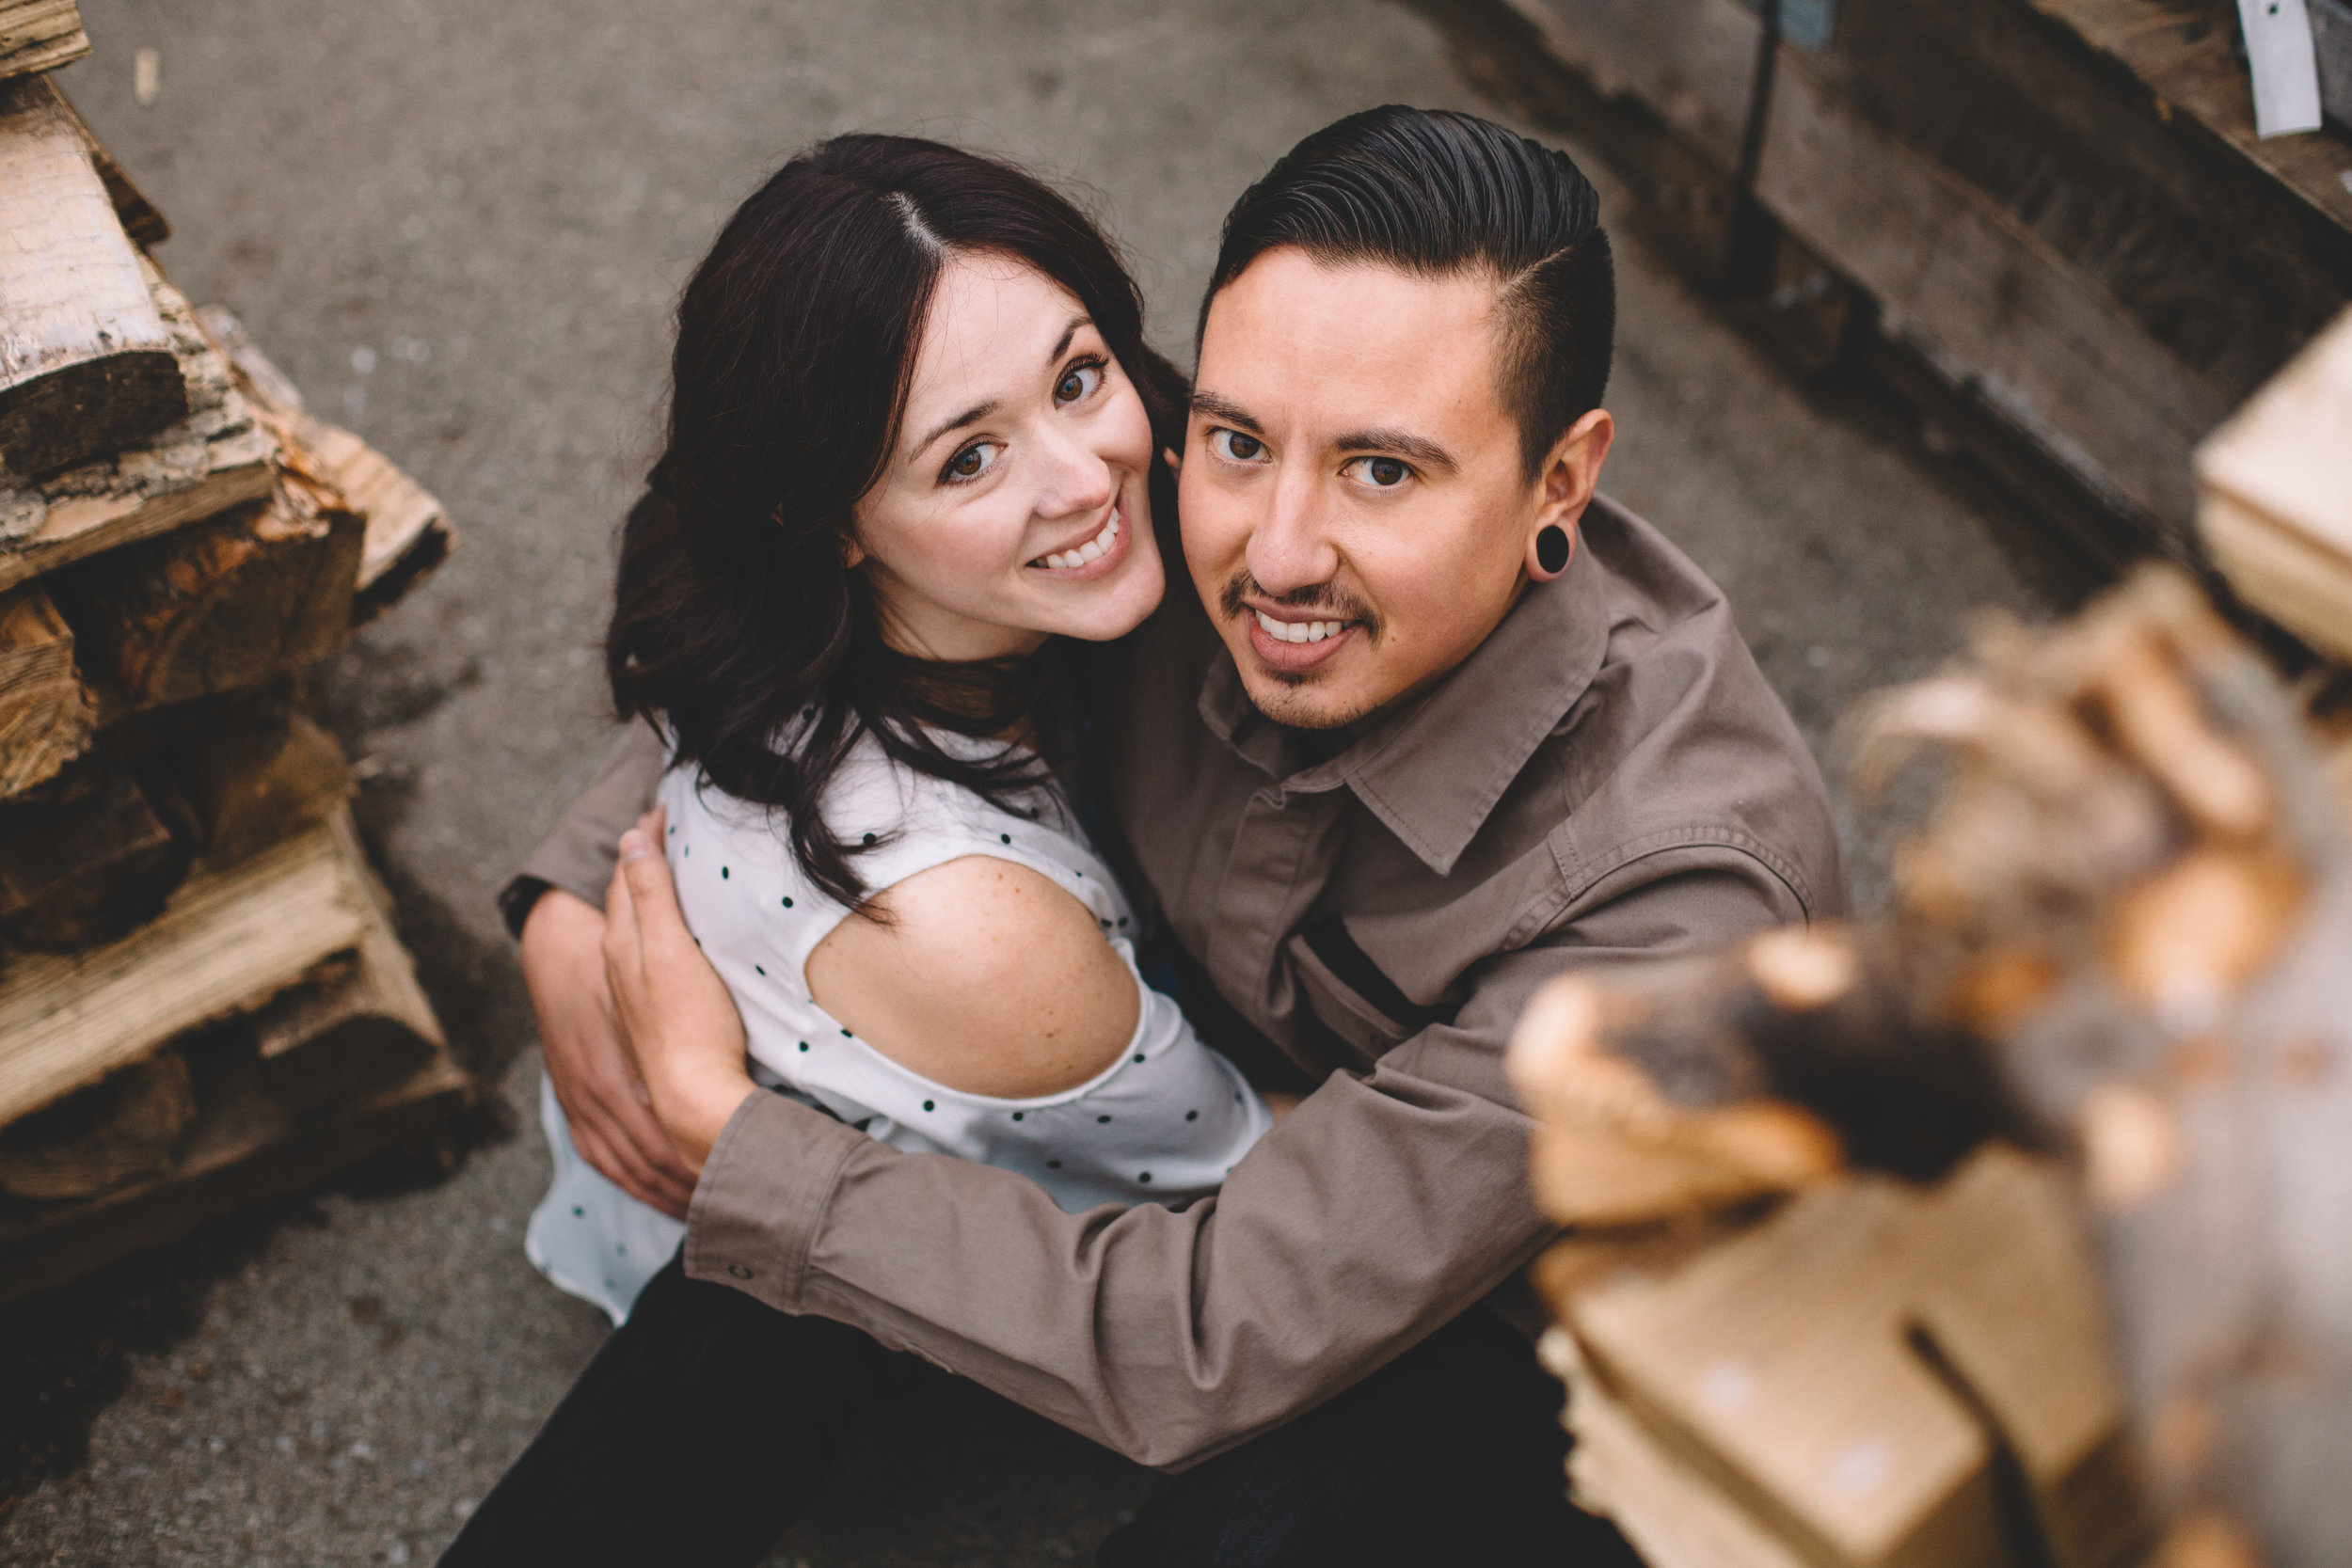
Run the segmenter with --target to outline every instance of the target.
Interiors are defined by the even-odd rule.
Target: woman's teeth
[[[1278,621],[1263,613],[1254,611],[1261,628],[1277,641],[1297,643],[1317,642],[1338,635],[1347,625],[1341,621],[1316,621],[1302,623]]]
[[[1109,550],[1119,535],[1120,525],[1120,512],[1115,506],[1104,527],[1097,534],[1075,548],[1044,556],[1031,564],[1041,564],[1049,569],[1073,569],[1097,561]]]

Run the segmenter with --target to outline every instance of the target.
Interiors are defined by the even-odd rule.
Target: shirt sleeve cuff
[[[863,1133],[775,1092],[753,1092],[732,1115],[711,1150],[691,1203],[684,1252],[685,1272],[692,1278],[732,1286],[782,1311],[800,1312],[808,1256],[850,1156],[870,1142]]]

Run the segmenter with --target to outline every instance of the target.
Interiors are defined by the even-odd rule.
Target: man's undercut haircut
[[[1485,272],[1497,281],[1500,332],[1499,392],[1518,423],[1526,475],[1534,480],[1557,438],[1602,400],[1612,364],[1614,307],[1613,256],[1590,182],[1568,156],[1470,115],[1389,105],[1351,115],[1304,138],[1242,196],[1227,216],[1217,262],[1201,308],[1201,331],[1216,294],[1267,251],[1293,245],[1326,264],[1377,263],[1429,277]]]

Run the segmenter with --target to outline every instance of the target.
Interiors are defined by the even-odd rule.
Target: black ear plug
[[[1538,562],[1546,572],[1556,573],[1564,569],[1571,558],[1571,541],[1566,531],[1557,525],[1548,525],[1536,535],[1535,547]]]

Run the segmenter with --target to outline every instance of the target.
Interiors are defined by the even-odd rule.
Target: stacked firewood
[[[453,539],[437,503],[355,436],[319,422],[224,310],[192,309],[150,254],[168,230],[42,71],[87,51],[71,3],[0,0],[0,1299],[20,1295],[418,1132],[469,1098],[355,834],[348,808],[354,777],[336,743],[305,711],[303,675],[439,562]]]
[[[1578,1487],[1622,1521],[1658,1565],[1950,1563],[2312,1568],[2352,1560],[2352,1501],[2340,1479],[2352,1441],[2352,812],[2328,728],[2181,574],[2150,568],[2061,628],[1988,627],[1967,666],[1884,697],[1867,718],[1864,777],[1926,751],[1947,770],[1944,803],[1899,859],[1895,911],[1870,927],[1771,932],[1728,953],[1558,983],[1531,1008],[1513,1049],[1516,1082],[1541,1124],[1534,1176],[1543,1203],[1581,1228],[1537,1270],[1559,1322],[1547,1352],[1570,1385]]]

